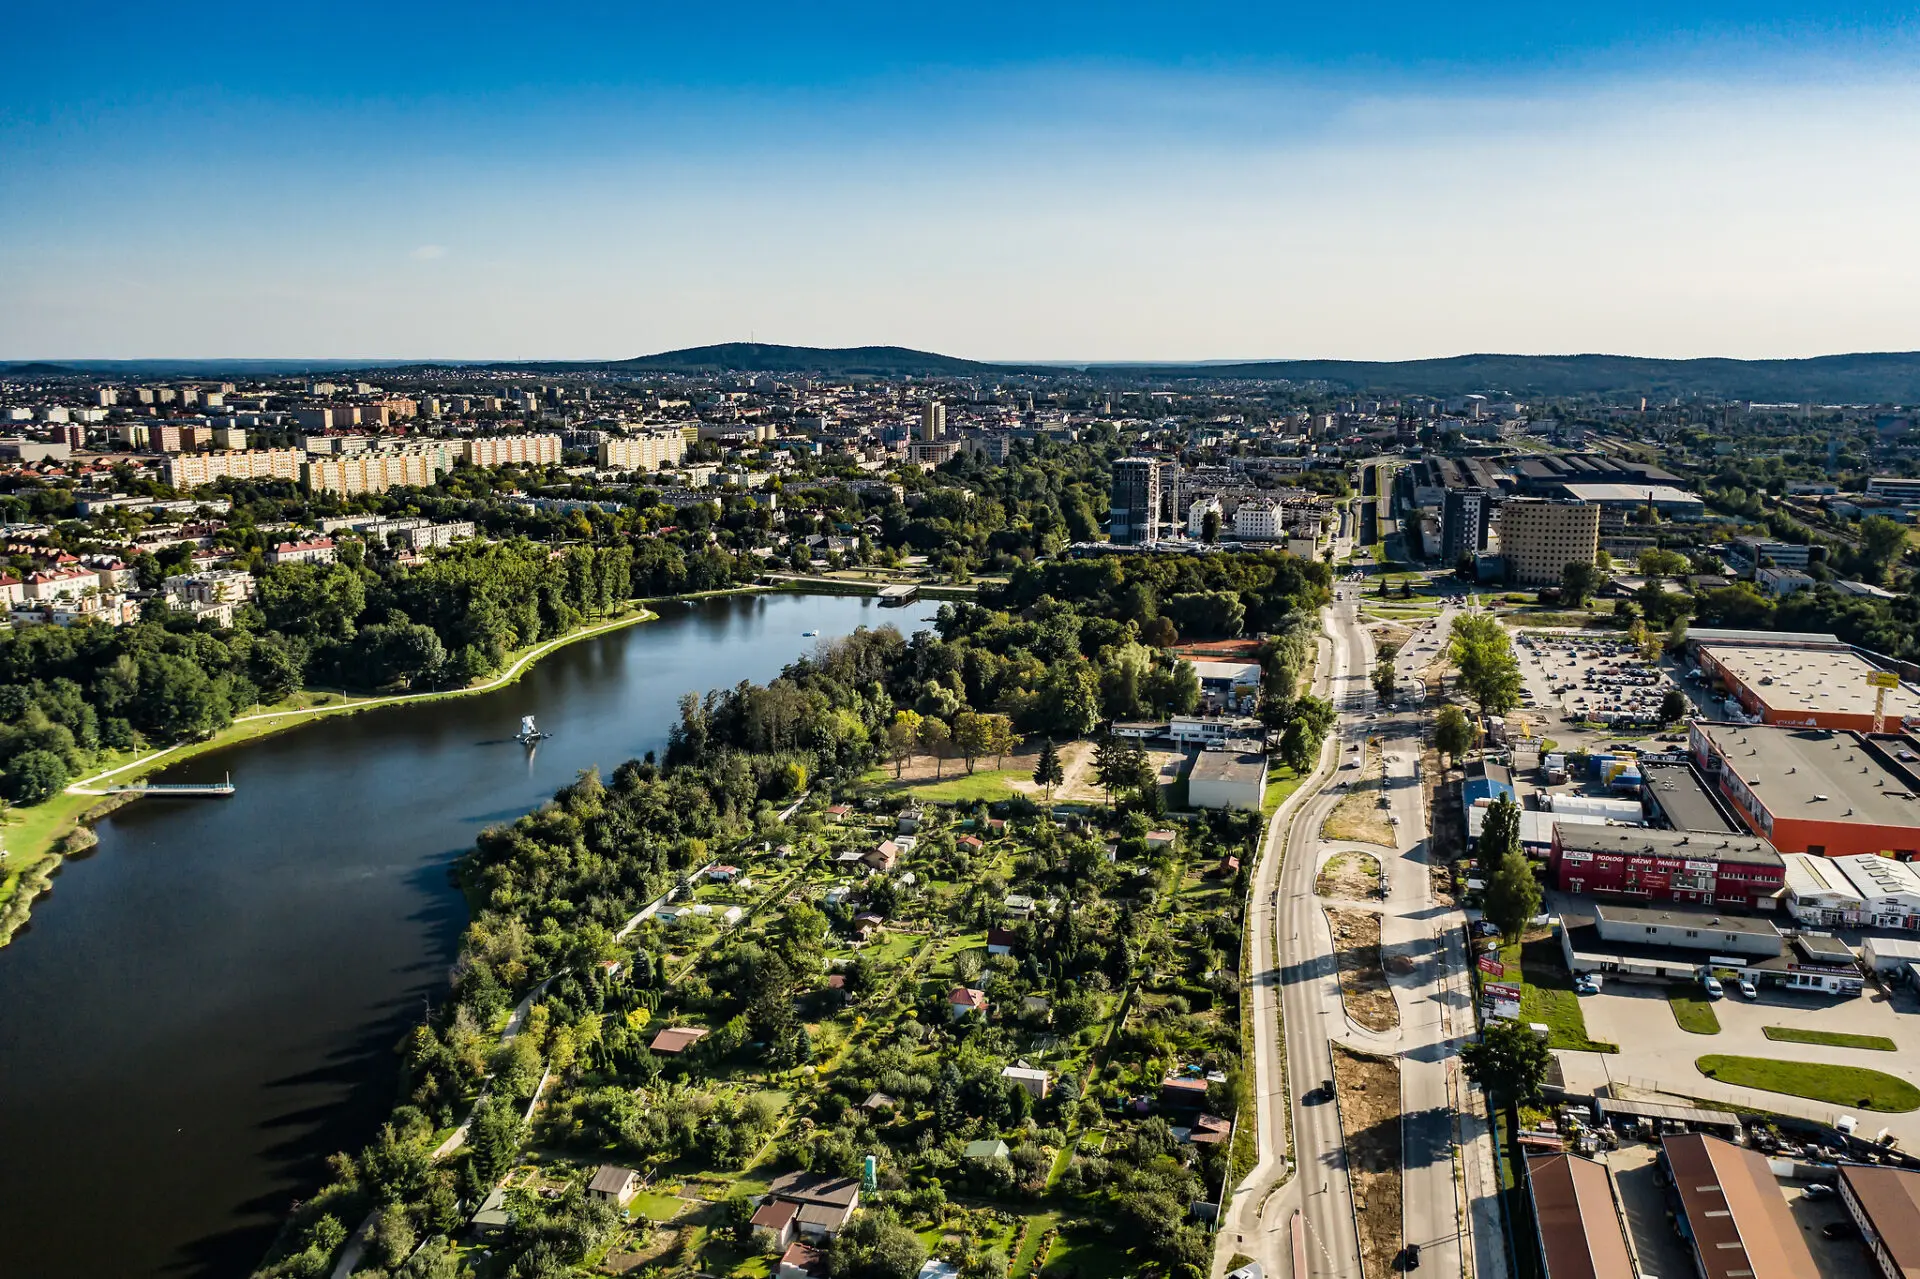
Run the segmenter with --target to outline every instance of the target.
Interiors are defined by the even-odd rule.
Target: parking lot
[[[1672,682],[1658,664],[1644,660],[1630,642],[1619,638],[1523,631],[1515,640],[1528,692],[1549,715],[1563,723],[1597,722],[1611,729],[1645,729],[1659,726],[1661,703]]]
[[[1619,1045],[1618,1054],[1578,1054],[1582,1087],[1600,1082],[1589,1077],[1595,1067],[1609,1080],[1713,1099],[1730,1090],[1709,1081],[1696,1068],[1694,1059],[1709,1053],[1868,1067],[1920,1083],[1920,1008],[1910,993],[1891,995],[1873,988],[1855,998],[1815,996],[1762,984],[1755,1000],[1731,992],[1711,1004],[1720,1031],[1702,1035],[1683,1030],[1668,1005],[1666,984],[1624,981],[1609,975],[1599,993],[1580,997],[1589,1037]],[[1898,1046],[1895,1052],[1768,1039],[1764,1032],[1768,1026],[1888,1037]],[[1866,1129],[1888,1126],[1907,1148],[1920,1147],[1920,1113],[1858,1115]],[[1750,1090],[1738,1090],[1750,1097],[1750,1104],[1832,1121],[1818,1103]]]

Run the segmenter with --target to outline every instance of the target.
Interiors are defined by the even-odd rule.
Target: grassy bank
[[[1696,1069],[1717,1082],[1800,1097],[1838,1106],[1872,1111],[1902,1113],[1920,1109],[1920,1088],[1901,1078],[1871,1069],[1833,1064],[1770,1060],[1745,1056],[1709,1055],[1696,1060]]]
[[[147,752],[105,753],[95,762],[103,766],[62,793],[38,805],[13,810],[4,834],[7,853],[0,882],[0,946],[6,945],[27,918],[31,902],[51,886],[51,878],[66,855],[70,838],[103,804],[105,787],[132,782],[155,770],[182,763],[204,754],[296,727],[320,717],[487,693],[514,683],[543,656],[574,642],[659,617],[643,606],[628,614],[581,628],[513,653],[502,674],[465,688],[385,696],[358,697],[322,690],[302,689],[280,703],[236,718],[230,726],[207,739]]]
[[[1898,1048],[1894,1040],[1885,1036],[1805,1029],[1781,1026],[1765,1026],[1762,1031],[1769,1040],[1865,1050],[1895,1052]]]

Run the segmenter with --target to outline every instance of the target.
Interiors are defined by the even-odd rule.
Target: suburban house
[[[883,873],[891,871],[899,860],[902,850],[899,844],[892,840],[888,840],[881,843],[864,855],[860,860],[875,870]]]
[[[993,928],[988,931],[986,948],[989,956],[1011,955],[1017,941],[1012,931],[998,928]]]
[[[661,1030],[650,1043],[650,1048],[653,1052],[671,1055],[678,1055],[690,1049],[709,1033],[705,1028],[672,1027]]]
[[[619,1207],[625,1207],[639,1188],[639,1175],[634,1169],[613,1165],[603,1165],[597,1169],[585,1190],[588,1198],[612,1203]]]
[[[821,1254],[807,1242],[796,1240],[790,1244],[780,1258],[774,1279],[812,1279],[822,1267]]]
[[[1036,1099],[1044,1099],[1050,1091],[1051,1077],[1049,1071],[1018,1065],[1005,1067],[1001,1073],[1001,1077],[1016,1083]]]
[[[799,1171],[782,1174],[770,1184],[767,1196],[753,1219],[755,1233],[762,1233],[761,1215],[784,1219],[789,1243],[794,1232],[810,1241],[830,1237],[845,1225],[860,1204],[860,1186],[858,1180],[813,1172]],[[768,1228],[778,1238],[778,1226]],[[789,1214],[780,1206],[791,1207]]]
[[[1206,1104],[1208,1084],[1205,1079],[1191,1076],[1166,1076],[1161,1087],[1161,1102],[1171,1108],[1186,1109],[1200,1109]]]
[[[796,1233],[795,1222],[800,1205],[792,1200],[778,1200],[768,1197],[756,1210],[750,1220],[751,1231],[756,1238],[771,1239],[777,1247],[784,1249],[793,1243]]]
[[[956,1021],[975,1013],[985,1016],[988,1006],[988,1001],[984,992],[978,989],[956,986],[949,996],[949,1009],[950,1019]]]

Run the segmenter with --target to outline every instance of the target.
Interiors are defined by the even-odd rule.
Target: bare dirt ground
[[[1368,853],[1346,852],[1334,855],[1321,869],[1316,881],[1316,894],[1322,897],[1349,900],[1364,900],[1377,896],[1380,879],[1380,867],[1378,859]]]
[[[1399,1066],[1394,1059],[1362,1054],[1335,1043],[1332,1057],[1366,1279],[1392,1279],[1402,1244],[1402,1211]]]
[[[1403,648],[1412,637],[1413,632],[1408,628],[1389,622],[1379,622],[1368,628],[1374,639],[1377,648],[1384,648],[1390,645],[1396,648]]]
[[[1076,741],[1057,745],[1057,751],[1064,775],[1064,781],[1054,788],[1053,796],[1056,801],[1073,802],[1106,802],[1106,792],[1098,785],[1093,768],[1095,743],[1088,741]],[[1007,779],[1007,784],[1016,791],[1037,798],[1042,795],[1042,789],[1030,781],[1038,756],[1038,745],[1029,745],[1018,754],[1007,756],[1006,768],[1023,768],[1026,776]],[[1160,782],[1164,787],[1178,780],[1184,756],[1178,751],[1150,750],[1146,752],[1159,773]],[[994,762],[990,759],[984,762],[989,768]]]
[[[1349,1014],[1360,1025],[1375,1031],[1389,1030],[1398,1025],[1397,1004],[1388,985],[1380,951],[1381,917],[1369,911],[1329,907],[1326,911],[1337,958],[1343,1002]]]
[[[1339,772],[1336,776],[1348,779],[1349,791],[1332,809],[1323,825],[1322,839],[1350,842],[1369,843],[1391,848],[1397,843],[1394,830],[1388,819],[1388,810],[1380,806],[1383,761],[1379,748],[1369,743],[1361,770]]]

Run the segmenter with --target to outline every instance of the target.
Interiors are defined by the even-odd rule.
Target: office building
[[[1116,460],[1113,465],[1110,505],[1109,537],[1114,544],[1131,545],[1150,544],[1159,541],[1159,520],[1163,463],[1152,458],[1130,457]]]
[[[945,436],[946,412],[944,404],[938,401],[928,401],[922,407],[917,439],[922,442],[930,442],[942,440]]]
[[[1462,557],[1474,556],[1487,549],[1493,506],[1493,494],[1483,488],[1445,489],[1442,505],[1441,559],[1444,564],[1456,564]]]
[[[1501,505],[1499,530],[1508,583],[1525,586],[1547,586],[1560,584],[1566,566],[1575,563],[1593,564],[1597,557],[1601,508],[1567,500],[1517,498],[1508,500]]]
[[[1266,499],[1255,499],[1240,502],[1233,515],[1233,534],[1236,539],[1246,541],[1272,541],[1280,539],[1284,534],[1284,508]]]

